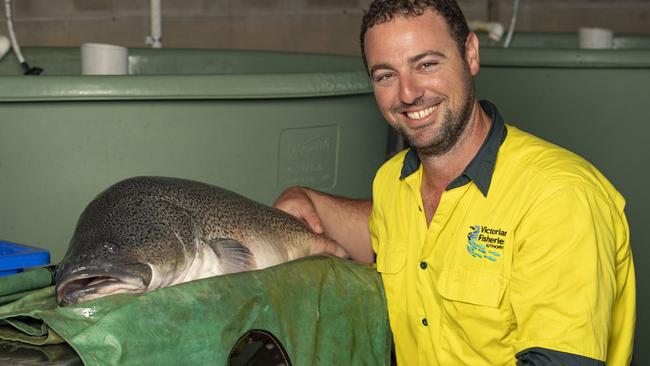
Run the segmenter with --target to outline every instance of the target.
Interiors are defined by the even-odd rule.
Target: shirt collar
[[[507,134],[507,130],[502,117],[495,106],[489,101],[484,100],[479,102],[482,108],[492,119],[492,123],[487,136],[478,152],[459,177],[455,179],[447,186],[446,190],[448,190],[462,186],[472,181],[482,193],[485,196],[487,196],[493,174],[497,156],[497,153]],[[404,179],[418,170],[420,166],[420,160],[416,149],[411,148],[406,154],[404,158],[400,179]]]

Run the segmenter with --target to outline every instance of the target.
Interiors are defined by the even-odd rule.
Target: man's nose
[[[404,76],[400,78],[400,92],[399,90],[401,103],[408,104],[412,104],[418,99],[422,97],[424,93],[424,88],[420,84],[416,78],[409,76]]]

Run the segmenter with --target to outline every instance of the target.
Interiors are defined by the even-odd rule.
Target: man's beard
[[[474,100],[474,90],[470,76],[464,86],[467,95],[461,108],[456,111],[449,109],[445,111],[439,131],[438,135],[434,136],[430,140],[418,143],[412,139],[397,125],[394,129],[405,138],[409,144],[417,150],[420,156],[434,157],[443,155],[447,153],[456,145],[466,128],[471,114]]]

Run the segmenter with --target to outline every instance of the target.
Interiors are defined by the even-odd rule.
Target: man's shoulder
[[[577,154],[567,149],[552,143],[541,138],[512,126],[508,125],[508,134],[499,152],[499,157],[510,163],[519,165],[524,169],[529,169],[537,171],[540,174],[548,176],[549,178],[557,174],[563,174],[573,172],[584,172],[584,170],[591,170],[595,168],[591,163]]]
[[[529,177],[529,184],[538,184],[552,190],[570,186],[599,191],[609,196],[618,194],[613,186],[603,174],[591,163],[576,153],[512,126],[508,125],[508,134],[499,152],[497,163],[497,168],[501,174],[510,175],[516,175]]]

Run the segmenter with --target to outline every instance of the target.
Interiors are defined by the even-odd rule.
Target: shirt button
[[[422,320],[422,324],[425,326],[429,325],[427,323],[427,322],[426,318],[423,318]]]
[[[420,268],[424,270],[426,269],[428,265],[427,264],[427,263],[423,261],[421,262],[420,263]]]

